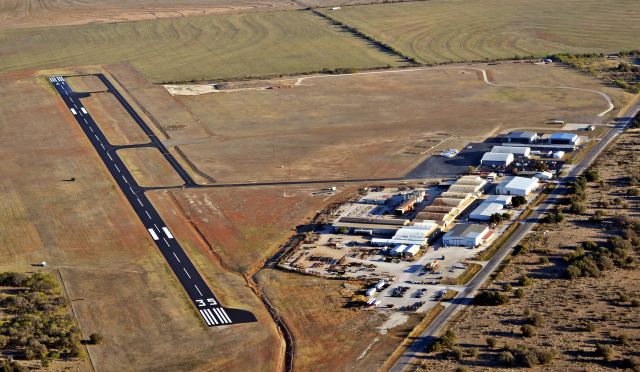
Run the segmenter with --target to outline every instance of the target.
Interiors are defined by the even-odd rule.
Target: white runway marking
[[[220,312],[225,316],[229,323],[233,323],[232,322],[230,318],[227,314],[225,310],[223,309],[225,308],[219,308]]]
[[[163,237],[163,239],[164,243],[168,246],[166,247],[170,247],[170,245],[168,241],[167,242],[166,238]]]
[[[128,182],[124,175],[121,175],[122,179],[123,177],[124,182],[128,184]]]
[[[102,148],[102,149],[106,149],[103,143],[100,142],[100,144]]]
[[[113,159],[109,153],[107,153],[108,156],[111,161],[113,161]]]
[[[145,212],[149,219],[152,219],[150,215],[146,209]]]
[[[203,311],[205,310],[199,310],[199,311],[206,322],[209,326],[213,325],[212,321],[208,318],[208,315]]]
[[[143,207],[143,204],[139,198],[137,198],[137,200],[141,207],[142,205]]]
[[[95,138],[99,141],[99,136],[98,138],[97,134],[94,134]]]
[[[93,127],[89,127],[90,131],[93,133],[94,132],[92,128]]]
[[[159,240],[159,238],[155,231],[152,229],[148,229],[149,232],[154,240]]]
[[[183,269],[185,273],[189,278],[190,280],[191,278],[191,277],[187,271],[186,268],[183,268]]]
[[[131,186],[129,187],[131,192],[135,194],[135,193],[132,188]]]
[[[83,112],[81,113],[88,114],[87,110],[83,107],[82,107],[79,109]]]
[[[196,286],[198,285],[194,285],[194,286],[200,295],[201,297],[202,295],[202,294],[198,287]],[[175,253],[174,254],[175,256]]]
[[[176,252],[172,252],[176,260],[180,263],[181,262],[175,253]],[[196,287],[197,289],[197,286]]]
[[[162,227],[162,229],[169,239],[173,239],[174,238],[172,234],[170,232],[167,227]]]
[[[219,308],[213,308],[214,313],[217,315],[221,322],[222,323],[229,323],[225,317],[221,313]]]
[[[73,115],[77,115],[77,111],[76,113],[75,109],[72,108],[70,109]]]
[[[115,167],[118,172],[121,172],[119,168],[115,163],[114,165]]]
[[[216,318],[213,314],[210,309],[206,309],[203,311],[205,311],[217,326],[218,322],[216,319]]]

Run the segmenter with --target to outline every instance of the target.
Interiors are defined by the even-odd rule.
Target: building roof
[[[462,223],[456,225],[444,235],[447,238],[451,238],[456,237],[476,239],[479,236],[484,235],[489,228],[485,225],[476,224],[468,223]]]
[[[537,186],[538,182],[538,178],[532,177],[534,178],[530,178],[515,176],[507,177],[498,185],[498,188],[504,188],[520,190],[526,190]]]
[[[491,151],[491,153],[509,153],[527,156],[529,155],[531,151],[531,147],[515,146],[494,146]]]
[[[496,213],[502,213],[504,205],[500,203],[489,202],[485,202],[481,203],[477,208],[470,213],[469,217],[473,219],[477,219],[479,217],[490,217]]]
[[[577,140],[578,136],[577,134],[573,133],[554,133],[549,135],[549,140],[568,140],[573,141]]]
[[[488,152],[483,155],[481,162],[492,161],[508,162],[512,162],[514,159],[514,155],[511,153],[500,153]]]
[[[418,253],[420,249],[420,246],[415,244],[410,246],[404,251],[405,254],[409,254],[414,255]]]
[[[506,136],[509,138],[516,139],[518,138],[523,139],[532,139],[536,137],[537,137],[537,133],[531,132],[514,131],[510,133]]]
[[[349,223],[370,224],[393,225],[401,226],[409,224],[410,221],[407,219],[388,219],[378,218],[356,217],[341,217],[337,222],[344,223]]]
[[[485,198],[485,202],[495,203],[499,203],[505,205],[507,205],[511,203],[513,196],[509,195],[488,195],[486,199]]]

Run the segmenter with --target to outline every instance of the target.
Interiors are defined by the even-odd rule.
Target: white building
[[[492,232],[487,225],[473,224],[457,224],[443,236],[443,246],[477,247],[488,239],[492,234]]]
[[[491,153],[511,153],[516,157],[529,158],[531,154],[531,148],[522,146],[494,146],[491,151]]]
[[[548,136],[548,144],[552,144],[577,145],[579,144],[580,139],[578,135],[574,133],[553,133]]]
[[[542,180],[549,180],[553,178],[553,174],[551,172],[547,171],[541,171],[543,172],[538,172],[534,174],[534,178],[535,177]]]
[[[490,202],[484,201],[486,202],[481,203],[478,207],[469,214],[469,219],[482,221],[486,221],[490,220],[491,216],[497,213],[502,214],[504,211],[504,205],[500,203],[496,203]]]
[[[496,203],[500,203],[504,206],[510,205],[513,197],[510,195],[488,195],[485,200],[484,202]]]
[[[507,166],[514,161],[514,155],[511,153],[499,153],[489,152],[484,154],[481,160],[481,165],[490,166]]]
[[[429,236],[434,233],[438,226],[435,222],[425,222],[412,226],[404,226],[396,231],[393,237],[389,239],[379,238],[373,238],[370,242],[374,245],[380,246],[403,245],[409,246],[410,245],[416,245],[421,246],[427,244]]]
[[[538,178],[529,178],[514,176],[506,177],[496,188],[496,193],[504,195],[526,196],[536,189],[538,185]]]

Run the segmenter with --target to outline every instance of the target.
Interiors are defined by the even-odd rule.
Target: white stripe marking
[[[167,246],[168,247],[170,247],[170,245],[168,241],[167,242],[166,238],[163,237],[163,240]]]
[[[169,239],[173,239],[174,238],[172,234],[170,232],[167,227],[162,227],[162,229]]]
[[[143,204],[139,198],[137,198],[137,200],[141,207],[142,205],[143,207]]]
[[[210,309],[205,309],[204,311],[208,314],[217,326],[218,322],[215,317],[212,313]]]
[[[208,326],[211,326],[212,324],[211,322],[204,311],[203,310],[199,310],[199,311],[204,319]]]
[[[213,311],[218,317],[222,324],[223,323],[227,323],[227,321],[225,317],[221,314],[218,308],[212,308]]]
[[[115,167],[118,172],[121,172],[119,168],[115,163],[114,165]]]
[[[135,194],[131,186],[129,187],[131,192]]]
[[[121,175],[121,176],[125,182],[126,183],[128,184],[128,182],[124,175]]]
[[[198,287],[196,286],[198,285],[194,285],[194,286],[200,295],[201,297],[202,295],[202,294]],[[174,254],[175,256],[175,253]]]
[[[83,112],[81,113],[88,114],[87,110],[83,107],[82,107],[79,109]]]
[[[149,232],[154,240],[159,240],[159,238],[155,231],[152,229],[148,229]]]
[[[177,256],[175,252],[172,252],[175,258],[179,263],[181,262]],[[198,292],[200,292],[199,289]],[[197,285],[196,288],[197,290]]]
[[[98,138],[97,134],[94,134],[94,136],[99,142],[99,136]]]
[[[110,160],[113,161],[113,159],[109,153],[107,154]]]
[[[145,212],[147,215],[150,220],[151,218],[151,217],[147,210],[145,210]]]
[[[191,278],[191,277],[187,271],[186,268],[183,268],[183,269],[185,273],[189,278],[190,280]]]
[[[93,132],[95,131],[91,128],[93,127],[89,127],[90,131]]]
[[[77,115],[77,111],[76,113],[75,109],[72,108],[70,109],[73,115]]]
[[[219,308],[220,311],[225,317],[228,321],[228,323],[232,323],[231,319],[230,318],[227,314],[225,310],[223,309],[225,308]]]
[[[100,144],[102,148],[102,149],[106,149],[103,143],[100,142]]]

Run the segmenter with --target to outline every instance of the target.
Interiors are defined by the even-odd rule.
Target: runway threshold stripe
[[[209,319],[206,314],[203,310],[199,310],[199,311],[207,324],[207,325],[211,326],[212,324],[212,323]]]
[[[217,326],[218,322],[213,314],[212,314],[210,309],[206,309],[203,311],[205,311]]]
[[[154,240],[159,240],[159,238],[155,231],[152,229],[148,229],[149,232]]]
[[[220,308],[213,308],[214,313],[217,315],[221,322],[222,323],[228,323],[226,319],[221,313],[219,309]]]
[[[233,323],[232,322],[230,318],[224,309],[225,308],[220,308],[221,313],[225,316],[229,323]]]

